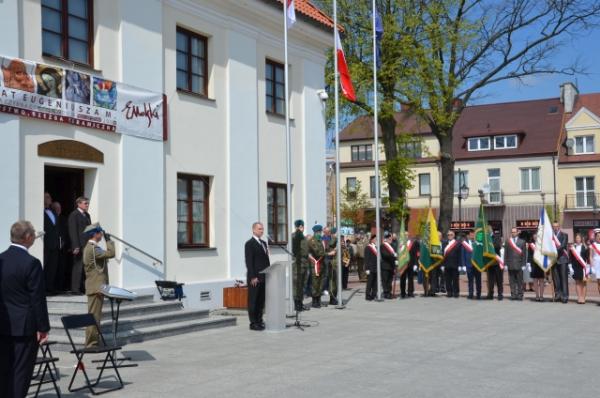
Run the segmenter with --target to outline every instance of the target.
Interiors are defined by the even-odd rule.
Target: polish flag
[[[337,55],[338,69],[340,80],[341,87],[344,97],[348,100],[352,102],[356,102],[356,97],[355,93],[346,61],[338,31],[336,29],[335,35],[337,46]]]
[[[292,27],[292,26],[296,21],[295,9],[294,0],[284,0],[286,5],[286,9],[287,27],[288,29]]]

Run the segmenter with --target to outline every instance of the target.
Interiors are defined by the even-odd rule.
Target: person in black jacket
[[[368,301],[374,300],[378,294],[377,267],[377,257],[376,236],[375,234],[371,236],[369,243],[365,249],[364,254],[364,260],[365,268],[367,275],[366,291],[365,296]]]
[[[568,289],[568,268],[569,258],[567,250],[568,242],[568,235],[560,230],[560,223],[553,223],[554,239],[557,252],[557,258],[556,263],[552,268],[552,276],[554,287],[554,301],[561,301],[565,304],[568,303],[569,290]]]
[[[400,286],[401,298],[414,297],[414,276],[418,269],[419,259],[419,250],[420,250],[418,237],[412,240],[408,239],[406,244],[410,246],[408,249],[410,258],[409,263],[400,277]]]
[[[269,251],[267,244],[262,238],[264,231],[263,223],[255,222],[252,226],[252,231],[253,235],[245,244],[245,262],[247,270],[248,298],[248,313],[250,321],[250,329],[258,331],[264,330],[263,314],[265,303],[265,275],[260,272],[270,266]]]
[[[83,294],[84,290],[84,277],[82,255],[83,249],[87,243],[87,238],[83,233],[84,228],[91,224],[91,219],[88,212],[89,204],[89,199],[84,197],[80,197],[76,199],[76,209],[71,212],[68,219],[68,228],[73,257],[73,265],[71,277],[71,291],[76,294]]]
[[[577,233],[574,238],[575,242],[569,247],[569,261],[573,274],[573,278],[576,283],[576,290],[578,299],[577,304],[585,304],[586,298],[586,284],[590,267],[588,263],[589,255],[589,250],[583,242],[581,234]]]
[[[459,298],[459,266],[461,265],[462,257],[462,244],[459,240],[455,239],[455,233],[451,230],[447,232],[447,240],[443,245],[444,260],[443,261],[447,297]]]
[[[381,247],[381,261],[382,283],[383,294],[385,299],[392,299],[392,286],[397,254],[392,245],[392,236],[389,232],[384,235],[384,241]]]
[[[35,240],[35,230],[29,221],[19,221],[12,225],[10,233],[12,245],[4,252],[0,254],[0,397],[16,397],[21,398],[26,396],[31,379],[39,344],[47,341],[50,328],[45,292],[44,276],[40,261],[28,253],[28,249],[32,246]]]
[[[60,289],[57,289],[58,281],[58,272],[60,252],[60,245],[58,221],[58,217],[51,208],[52,198],[48,192],[44,192],[44,236],[43,240],[44,244],[43,251],[43,268],[45,276],[46,295],[54,295]]]
[[[503,300],[503,268],[501,268],[499,264],[496,263],[488,267],[487,272],[487,290],[488,288],[487,299],[492,301],[494,294],[494,287],[497,287],[497,298],[499,301]],[[495,231],[492,238],[493,244],[496,254],[496,255],[500,256],[502,245],[502,239],[499,231]]]

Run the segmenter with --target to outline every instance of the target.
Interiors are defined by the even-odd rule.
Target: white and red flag
[[[352,102],[356,102],[356,97],[352,82],[346,61],[344,52],[342,47],[341,42],[337,29],[335,35],[336,40],[337,52],[337,58],[338,70],[340,81],[341,89],[343,94],[346,99]]]
[[[288,29],[292,27],[292,25],[296,22],[295,7],[294,0],[284,0],[286,7],[286,11],[287,27]]]

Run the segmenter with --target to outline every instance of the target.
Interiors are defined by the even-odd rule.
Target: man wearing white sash
[[[466,238],[462,241],[463,249],[463,254],[462,258],[463,262],[463,266],[466,270],[468,281],[468,299],[478,298],[477,300],[481,299],[481,272],[475,267],[474,267],[471,261],[472,259],[473,245],[475,241],[474,232],[473,230],[469,230]]]
[[[515,228],[511,228],[511,237],[504,243],[504,261],[505,265],[508,269],[509,275],[509,281],[511,293],[511,300],[523,300],[523,271],[526,266],[526,248],[525,241],[518,237],[518,230]]]
[[[569,261],[567,248],[568,242],[568,235],[560,230],[560,224],[555,222],[553,225],[554,235],[553,240],[557,250],[558,255],[556,264],[552,267],[552,273],[554,288],[554,301],[562,301],[565,305],[568,301],[569,292],[568,289],[568,265]]]
[[[455,235],[454,231],[448,231],[447,236],[448,240],[443,245],[444,260],[443,262],[447,296],[447,297],[459,298],[459,266],[461,265],[462,255],[462,243],[455,239]]]
[[[369,243],[365,249],[365,268],[367,275],[367,279],[365,297],[367,301],[373,300],[377,297],[378,293],[377,272],[377,257],[376,236],[375,234],[370,237]]]
[[[396,258],[397,256],[396,251],[392,246],[392,235],[389,233],[385,233],[383,243],[381,246],[381,261],[382,283],[383,295],[385,299],[392,299],[392,287],[394,271],[396,264]]]

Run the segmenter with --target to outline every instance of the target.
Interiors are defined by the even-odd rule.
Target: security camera
[[[317,93],[321,101],[325,101],[328,100],[329,97],[327,91],[323,89],[319,90],[318,89]]]

